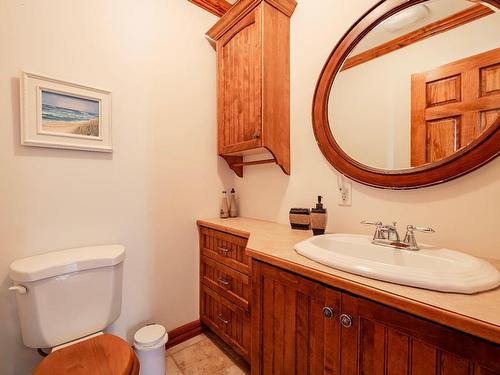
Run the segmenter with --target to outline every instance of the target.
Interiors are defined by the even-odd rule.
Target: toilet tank
[[[47,253],[17,260],[10,265],[9,275],[15,286],[25,287],[27,292],[23,295],[24,289],[19,287],[16,294],[20,324],[24,345],[33,348],[51,348],[102,330],[117,319],[121,311],[123,262],[125,255],[125,248],[119,244],[103,246],[85,247]]]

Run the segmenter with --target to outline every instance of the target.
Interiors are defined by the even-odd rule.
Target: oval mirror
[[[359,20],[338,43],[325,65],[317,86],[313,106],[313,125],[316,138],[323,153],[336,169],[358,182],[382,188],[404,189],[422,187],[450,180],[473,170],[496,157],[500,149],[500,1],[440,0],[387,0],[380,3]]]

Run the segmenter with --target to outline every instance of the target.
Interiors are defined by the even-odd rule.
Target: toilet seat
[[[134,352],[127,342],[118,337],[108,334],[103,334],[61,349],[49,354],[34,370],[33,375],[61,375],[65,374],[78,375],[139,375],[139,362]]]

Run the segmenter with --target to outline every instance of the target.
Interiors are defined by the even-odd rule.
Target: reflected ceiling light
[[[420,4],[415,6],[408,8],[392,16],[386,20],[381,24],[382,28],[389,32],[397,32],[429,16],[430,12],[427,6]]]

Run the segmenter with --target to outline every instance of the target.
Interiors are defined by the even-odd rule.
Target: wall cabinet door
[[[252,313],[252,374],[281,374],[285,375],[296,374],[339,374],[339,361],[340,327],[338,322],[340,303],[340,293],[336,291],[301,277],[264,264],[256,262],[252,271],[253,277],[253,295],[254,301]],[[258,355],[254,356],[257,351]]]
[[[261,147],[262,101],[262,68],[261,8],[257,7],[237,23],[216,42],[218,65],[218,127],[219,153],[223,154]]]
[[[450,375],[483,375],[500,374],[500,346],[380,304],[345,293],[264,263],[253,261],[252,288],[253,307],[252,314],[252,375],[283,374],[358,374],[375,375],[379,374]],[[333,312],[331,318],[325,307],[330,307]]]

